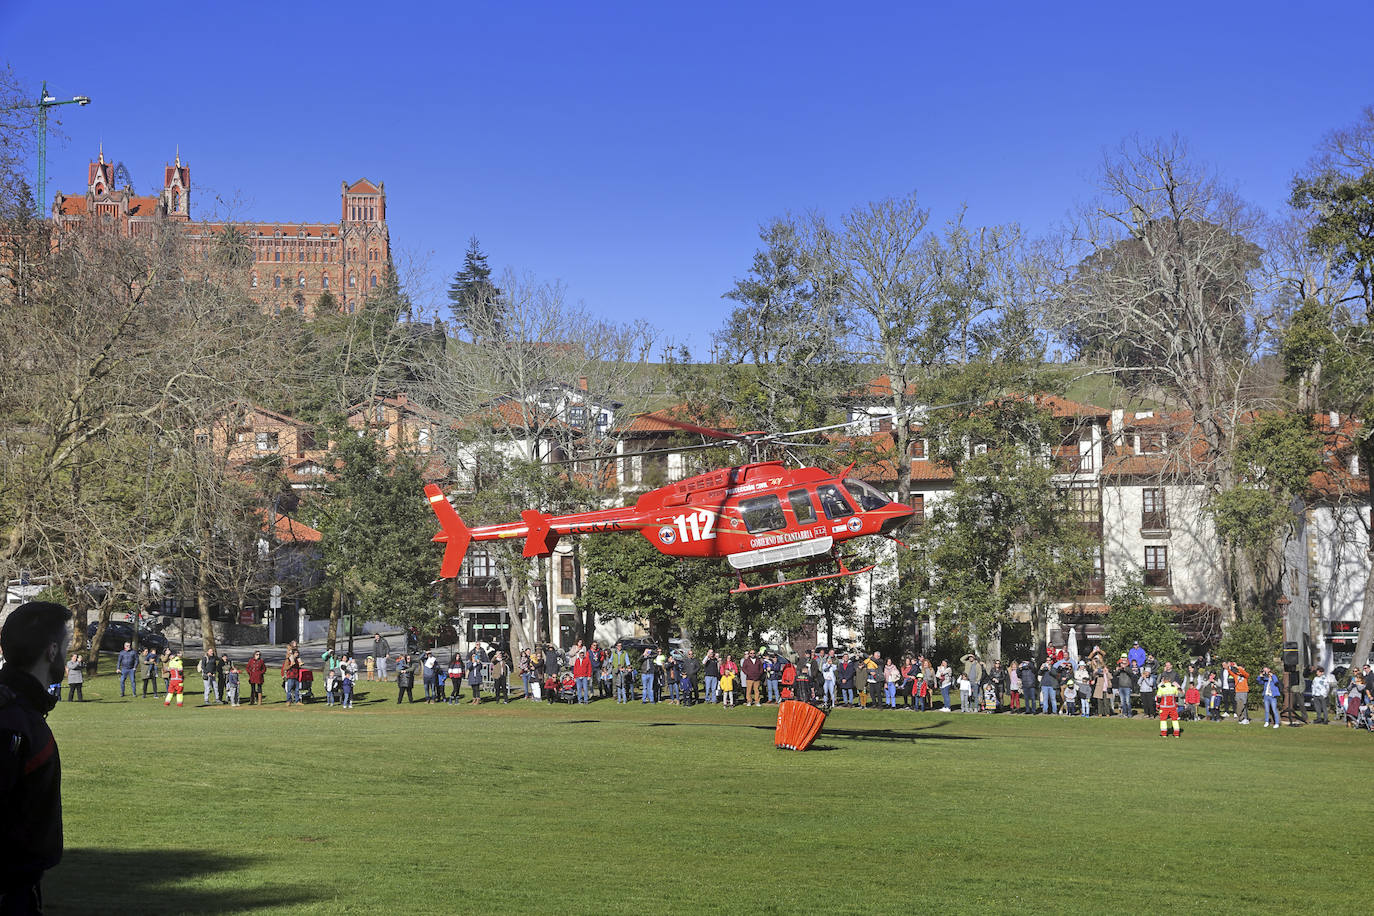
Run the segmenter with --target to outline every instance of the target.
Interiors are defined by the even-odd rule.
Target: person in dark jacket
[[[1115,682],[1119,700],[1120,714],[1126,717],[1133,717],[1131,705],[1132,694],[1137,684],[1138,672],[1134,664],[1128,664],[1128,660],[1123,658],[1119,661],[1115,677]]]
[[[116,667],[119,675],[120,693],[121,698],[125,696],[126,680],[132,697],[137,698],[138,694],[136,682],[137,677],[138,655],[133,651],[131,642],[124,642],[122,650],[118,653]]]
[[[1018,668],[1021,685],[1021,692],[1024,702],[1024,714],[1036,714],[1037,679],[1035,669],[1030,659],[1021,662]]]
[[[414,704],[413,689],[414,675],[410,656],[397,656],[397,663],[396,670],[398,690],[397,704],[401,704],[403,697],[408,698],[410,703]]]
[[[697,691],[697,684],[698,676],[701,670],[701,663],[696,660],[693,650],[688,650],[681,664],[683,700],[686,705],[695,705],[698,700]]]
[[[13,610],[0,630],[0,648],[7,662],[0,672],[0,811],[5,812],[0,821],[0,913],[42,913],[41,880],[44,872],[58,864],[63,852],[60,755],[53,735],[45,720],[56,701],[45,688],[59,679],[64,667],[64,650],[71,638],[70,610],[52,602],[28,602]]]

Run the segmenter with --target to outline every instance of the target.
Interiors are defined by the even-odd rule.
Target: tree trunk
[[[204,562],[197,562],[197,576],[196,599],[198,614],[202,633],[203,651],[208,652],[216,649],[216,645],[211,616],[211,608],[209,596],[209,589],[210,585],[208,567]]]
[[[1369,659],[1372,646],[1374,646],[1374,546],[1369,553],[1370,568],[1366,578],[1359,628],[1359,633],[1351,664],[1351,670],[1366,663]],[[1374,532],[1371,532],[1371,544],[1374,544]]]
[[[337,644],[337,633],[343,600],[343,596],[339,589],[335,588],[331,593],[330,613],[326,639],[326,647],[332,650]]]
[[[1238,610],[1238,618],[1243,620],[1266,619],[1265,609],[1261,605],[1261,589],[1255,561],[1246,551],[1235,548],[1232,552],[1236,571],[1236,586]]]
[[[108,624],[113,605],[111,592],[107,592],[98,610],[98,615],[96,631],[92,638],[87,663],[88,670],[94,675],[98,670],[101,643]]]

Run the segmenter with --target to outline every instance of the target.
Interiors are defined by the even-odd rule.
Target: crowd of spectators
[[[392,653],[387,639],[377,634],[364,661],[326,649],[319,660],[324,703],[350,709],[358,682],[396,682],[396,702],[460,703],[466,689],[469,703],[511,702],[511,676],[521,678],[523,700],[587,704],[597,700],[647,704],[759,706],[795,699],[825,707],[876,708],[1091,717],[1157,715],[1156,696],[1163,681],[1175,684],[1183,718],[1250,724],[1251,693],[1267,727],[1279,728],[1281,709],[1304,719],[1309,704],[1316,723],[1328,723],[1333,707],[1345,723],[1367,718],[1373,684],[1369,664],[1355,670],[1343,689],[1321,666],[1285,680],[1267,665],[1254,674],[1233,661],[1198,657],[1183,667],[1159,661],[1138,642],[1116,659],[1108,659],[1098,646],[1079,659],[1051,646],[1043,659],[986,664],[973,653],[958,658],[956,666],[917,654],[899,659],[829,650],[804,652],[794,660],[773,649],[747,650],[740,657],[708,648],[699,659],[692,649],[665,650],[620,642],[608,649],[594,641],[563,651],[549,645],[526,648],[512,661],[503,652],[478,646],[443,660],[438,650]],[[209,649],[198,662],[204,705],[240,705],[240,677],[249,681],[251,706],[264,703],[267,665],[258,651],[242,666]],[[121,694],[137,697],[140,672],[143,697],[159,695],[159,681],[179,659],[172,650],[135,652],[127,642],[115,658]],[[289,644],[280,669],[283,696],[290,707],[317,698],[315,672],[295,642]],[[66,668],[67,700],[81,701],[86,660],[74,653]],[[414,692],[417,672],[423,687],[422,701]],[[51,689],[61,699],[60,683]]]

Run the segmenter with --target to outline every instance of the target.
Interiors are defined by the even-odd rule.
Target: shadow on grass
[[[937,740],[974,741],[983,740],[981,736],[934,734],[922,733],[950,725],[950,721],[946,720],[903,730],[870,728],[866,729],[844,729],[825,726],[821,733],[828,738],[898,741]],[[682,722],[664,721],[639,724],[644,727],[738,728],[775,732],[776,726],[769,724]]]
[[[268,859],[222,853],[212,853],[177,848],[128,851],[99,848],[68,848],[60,865],[46,876],[43,883],[45,913],[142,912],[177,913],[252,912],[314,902],[322,898],[295,885],[255,882],[235,873],[266,865]]]

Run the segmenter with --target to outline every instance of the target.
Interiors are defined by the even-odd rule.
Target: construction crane
[[[59,100],[49,94],[44,80],[39,100],[34,103],[17,105],[16,108],[36,108],[38,112],[38,156],[37,193],[36,204],[40,218],[43,216],[43,208],[46,202],[46,158],[47,112],[49,108],[67,104],[76,104],[83,106],[90,104],[91,99],[86,96],[75,96],[66,100]]]

